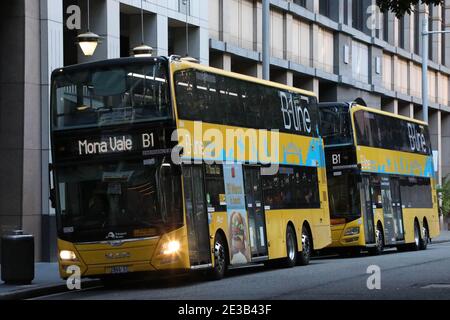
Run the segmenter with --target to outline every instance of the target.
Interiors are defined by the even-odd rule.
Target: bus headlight
[[[64,261],[77,261],[77,259],[76,255],[73,251],[65,250],[61,250],[59,254],[61,260]]]
[[[346,229],[344,236],[349,236],[356,235],[360,233],[360,228],[358,227],[354,227]]]
[[[171,255],[175,254],[179,251],[181,246],[179,241],[171,241],[164,243],[162,247],[162,254],[167,255]]]

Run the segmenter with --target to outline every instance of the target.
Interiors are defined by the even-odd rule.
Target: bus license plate
[[[115,266],[111,268],[111,274],[121,274],[128,273],[128,266]]]

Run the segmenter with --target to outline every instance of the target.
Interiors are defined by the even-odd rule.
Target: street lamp
[[[77,37],[77,42],[79,45],[82,51],[85,56],[92,56],[94,53],[100,41],[100,36],[94,33],[90,32],[90,0],[87,0],[87,12],[88,22],[87,20],[88,25],[87,32],[79,35]]]
[[[145,44],[144,43],[144,17],[143,4],[143,0],[141,0],[141,45],[138,46],[132,49],[132,53],[134,57],[151,57],[153,54],[153,48]]]
[[[262,52],[263,74],[263,79],[270,80],[270,0],[262,0],[262,22],[263,26],[262,35]]]
[[[428,20],[426,17],[423,19],[422,42],[422,101],[424,117],[424,122],[429,123],[429,117],[428,86],[428,67],[429,51],[428,53],[429,45],[429,35],[436,34],[443,34],[450,33],[450,30],[434,31],[430,31],[429,28]]]

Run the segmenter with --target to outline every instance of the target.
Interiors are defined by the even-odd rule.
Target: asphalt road
[[[376,257],[365,256],[348,258],[334,257],[314,258],[309,266],[289,269],[280,269],[257,267],[231,271],[227,278],[213,282],[204,281],[198,277],[186,277],[148,281],[139,283],[126,283],[114,288],[97,287],[92,289],[47,296],[38,299],[65,300],[87,299],[92,300],[131,300],[164,299],[176,300],[219,299],[229,300],[306,299],[328,299],[366,299],[370,300],[385,299],[450,299],[450,243],[432,244],[426,251],[399,253],[395,250],[388,251],[384,255]],[[371,266],[378,266],[380,270],[381,290],[368,290],[367,283],[369,276],[367,269]]]

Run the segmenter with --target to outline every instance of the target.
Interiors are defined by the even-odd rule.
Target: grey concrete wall
[[[0,98],[0,157],[0,219],[0,232],[6,232],[13,229],[22,229],[26,232],[35,235],[36,249],[36,257],[40,257],[41,225],[41,120],[40,54],[40,9],[39,0],[16,1],[8,0],[0,2],[1,25],[0,32],[0,39],[2,44],[0,54],[0,87],[1,91]]]

